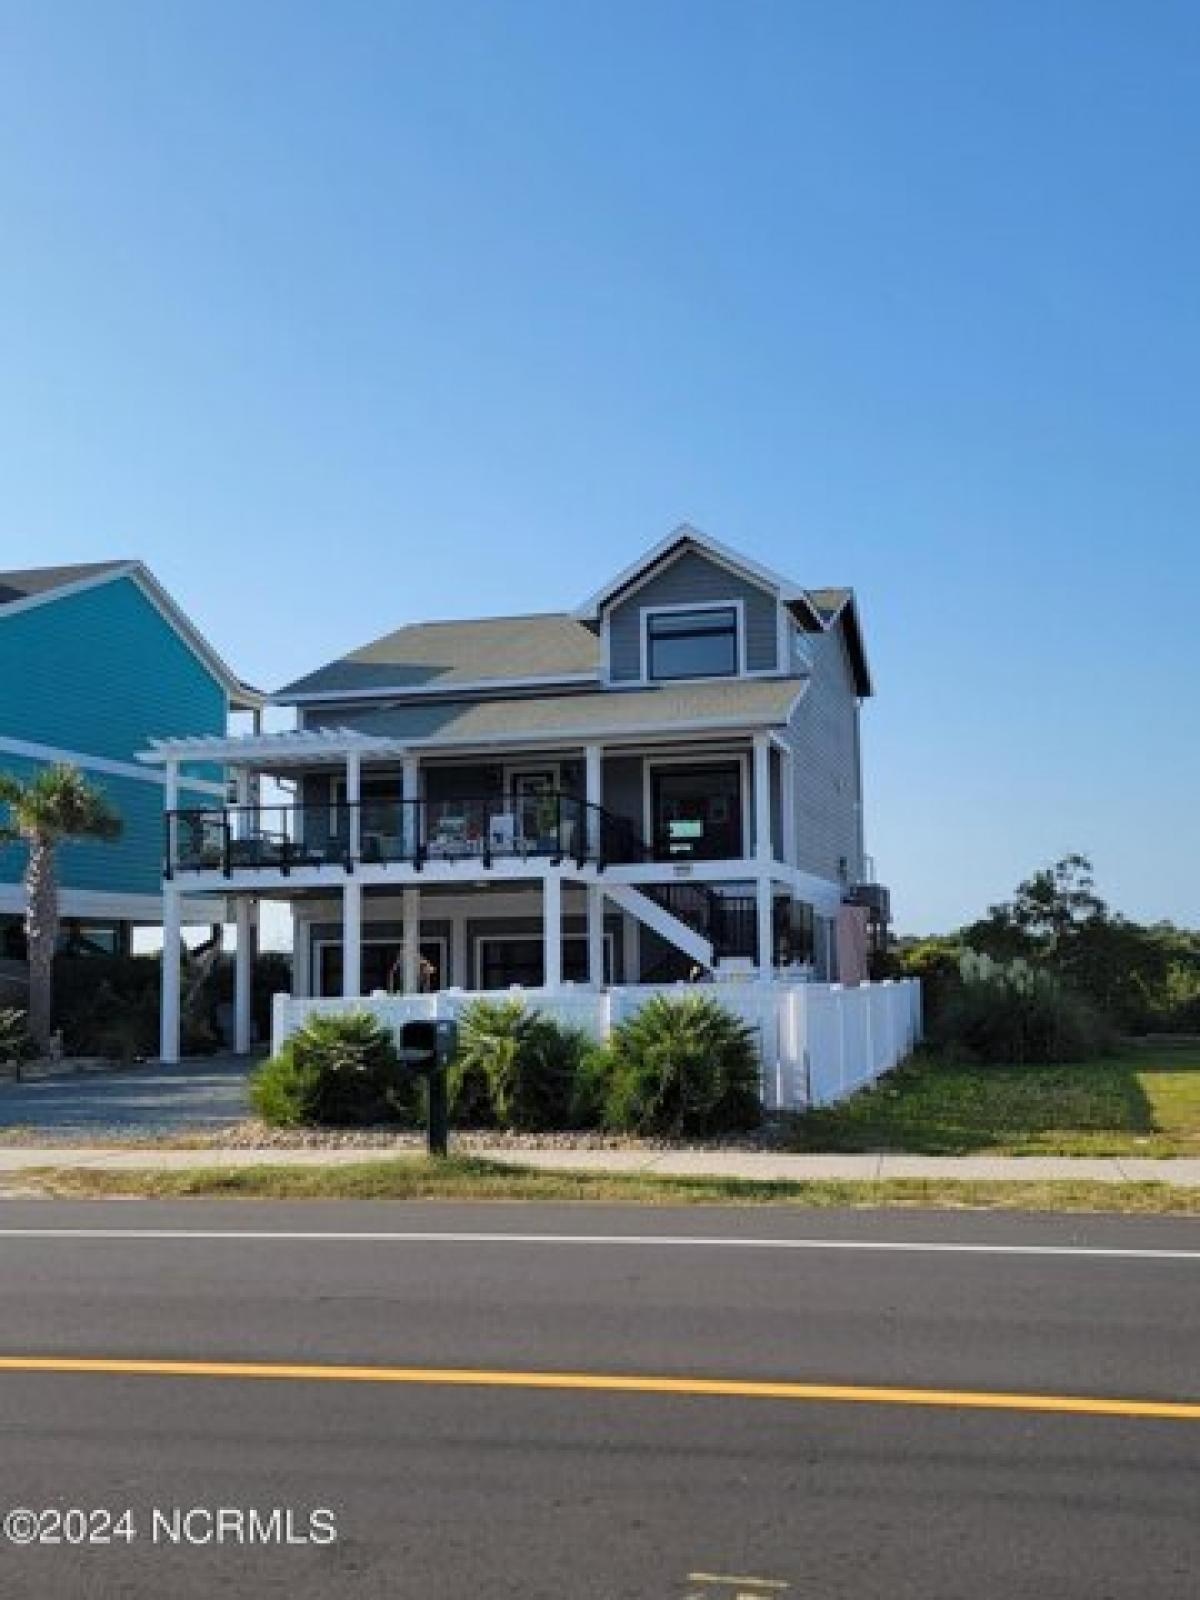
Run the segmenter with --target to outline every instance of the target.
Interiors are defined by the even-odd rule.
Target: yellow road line
[[[787,1581],[741,1576],[730,1576],[700,1572],[690,1572],[687,1577],[689,1582],[740,1587],[746,1586],[769,1591],[785,1591],[791,1586]]]
[[[52,1356],[0,1356],[0,1372],[263,1380],[616,1393],[690,1397],[719,1397],[778,1401],[846,1403],[1069,1414],[1200,1422],[1200,1403],[1105,1397],[708,1378],[474,1369]]]

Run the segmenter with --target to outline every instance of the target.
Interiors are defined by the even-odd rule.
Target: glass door
[[[662,766],[652,770],[652,811],[654,851],[657,859],[736,859],[743,855],[741,777],[739,763],[693,766]]]

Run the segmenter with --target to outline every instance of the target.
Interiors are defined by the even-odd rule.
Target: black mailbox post
[[[413,1020],[403,1024],[401,1031],[400,1056],[407,1069],[427,1079],[428,1103],[427,1146],[430,1155],[445,1156],[448,1152],[448,1104],[446,1070],[457,1048],[458,1028],[454,1021]]]

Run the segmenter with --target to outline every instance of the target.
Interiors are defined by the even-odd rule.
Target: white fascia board
[[[303,706],[369,701],[384,702],[439,699],[452,701],[469,695],[493,692],[501,699],[509,689],[551,689],[558,686],[597,685],[603,681],[598,672],[505,679],[459,681],[424,687],[403,685],[290,693],[285,689],[265,697],[270,705]]]
[[[604,604],[612,595],[630,586],[640,577],[675,555],[679,546],[688,543],[707,553],[722,564],[755,580],[785,603],[804,598],[804,590],[792,581],[735,551],[689,524],[683,523],[585,601],[572,615],[578,621],[595,620]]]
[[[74,595],[83,593],[133,574],[140,564],[135,561],[128,561],[102,572],[55,587],[0,606],[0,621]]]
[[[665,727],[658,722],[637,726],[618,726],[542,728],[527,733],[518,731],[483,737],[476,735],[455,739],[412,739],[405,742],[413,751],[457,748],[477,748],[483,751],[494,751],[514,744],[547,746],[551,744],[600,742],[607,743],[673,740],[680,734],[717,732],[748,732],[761,727],[786,726],[787,713],[757,718],[745,715],[734,718],[711,717],[675,722]]]
[[[60,917],[128,921],[156,925],[162,922],[163,903],[161,894],[133,894],[107,891],[85,890],[62,887],[59,891]],[[206,898],[185,896],[181,904],[184,922],[203,924],[224,920],[224,906]],[[0,914],[25,914],[26,898],[22,885],[0,884]]]
[[[140,561],[131,560],[100,573],[0,606],[0,623],[11,617],[126,578],[132,579],[142,592],[207,669],[219,680],[229,696],[248,709],[263,705],[265,698],[240,680],[216,652],[192,622]]]
[[[267,699],[263,693],[244,683],[232,670],[143,563],[133,563],[129,573],[149,599],[207,669],[220,680],[231,700],[237,702],[237,709],[251,710],[261,708]]]

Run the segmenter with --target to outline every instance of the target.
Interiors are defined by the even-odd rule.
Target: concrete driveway
[[[248,1116],[247,1079],[254,1062],[247,1058],[220,1056],[173,1066],[154,1065],[108,1073],[65,1074],[17,1084],[9,1082],[0,1085],[0,1132],[21,1128],[68,1138],[143,1137],[197,1133],[237,1123]]]

